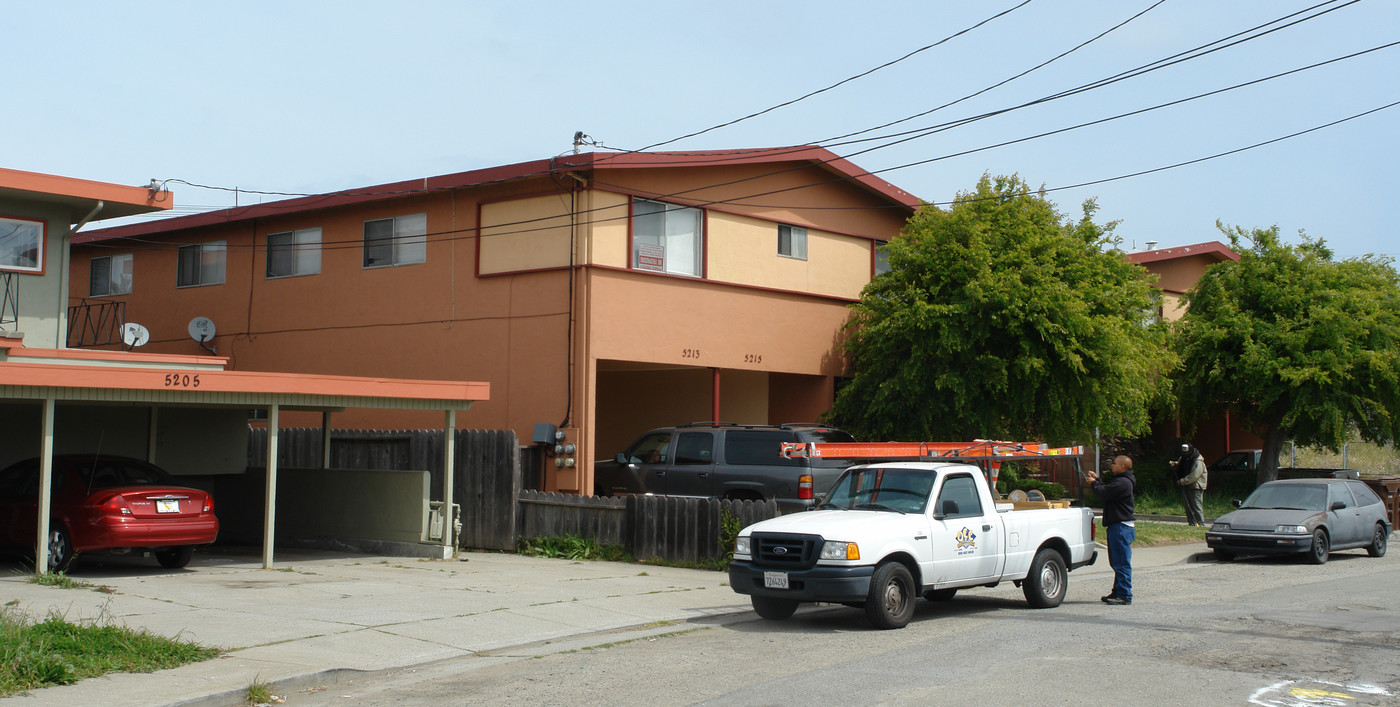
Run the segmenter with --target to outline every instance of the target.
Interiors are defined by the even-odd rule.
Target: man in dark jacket
[[[1104,603],[1112,605],[1127,605],[1132,603],[1131,543],[1135,540],[1134,489],[1136,481],[1132,471],[1133,460],[1124,454],[1114,458],[1107,481],[1101,480],[1096,471],[1086,472],[1085,476],[1091,483],[1091,488],[1103,502],[1103,520],[1110,566],[1114,571],[1114,583],[1111,593],[1101,598]]]
[[[1204,526],[1203,505],[1203,494],[1207,487],[1207,468],[1199,451],[1190,444],[1181,444],[1179,460],[1168,462],[1176,470],[1177,484],[1181,487],[1188,526]]]

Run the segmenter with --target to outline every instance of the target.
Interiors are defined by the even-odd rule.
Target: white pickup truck
[[[918,596],[934,600],[949,600],[959,589],[1011,581],[1022,587],[1027,601],[1036,608],[1058,607],[1067,592],[1067,571],[1096,562],[1093,513],[1088,508],[1039,508],[1015,511],[1013,503],[996,501],[980,468],[967,463],[887,462],[853,467],[846,471],[816,509],[760,522],[740,530],[729,572],[730,586],[738,593],[750,595],[755,611],[766,620],[788,619],[802,602],[829,602],[863,607],[869,620],[879,629],[903,628],[911,619]]]

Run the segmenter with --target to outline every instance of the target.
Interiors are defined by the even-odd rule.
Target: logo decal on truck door
[[[975,553],[977,536],[969,527],[964,527],[955,536],[957,554],[962,555]]]

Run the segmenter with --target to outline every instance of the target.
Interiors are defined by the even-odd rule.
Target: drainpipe
[[[721,374],[719,368],[712,368],[712,408],[711,419],[716,421],[720,419]]]
[[[91,211],[70,229],[69,236],[75,235],[76,233],[100,212],[102,211],[105,205],[104,201],[99,200]]]

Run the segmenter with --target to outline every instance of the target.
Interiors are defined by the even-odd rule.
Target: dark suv
[[[813,423],[794,423],[779,425],[744,425],[720,422],[700,422],[648,431],[612,460],[595,463],[595,495],[643,494],[761,500],[776,499],[783,512],[808,508],[827,491],[850,462],[842,460],[782,458],[780,451],[782,442],[855,442],[850,433]]]

